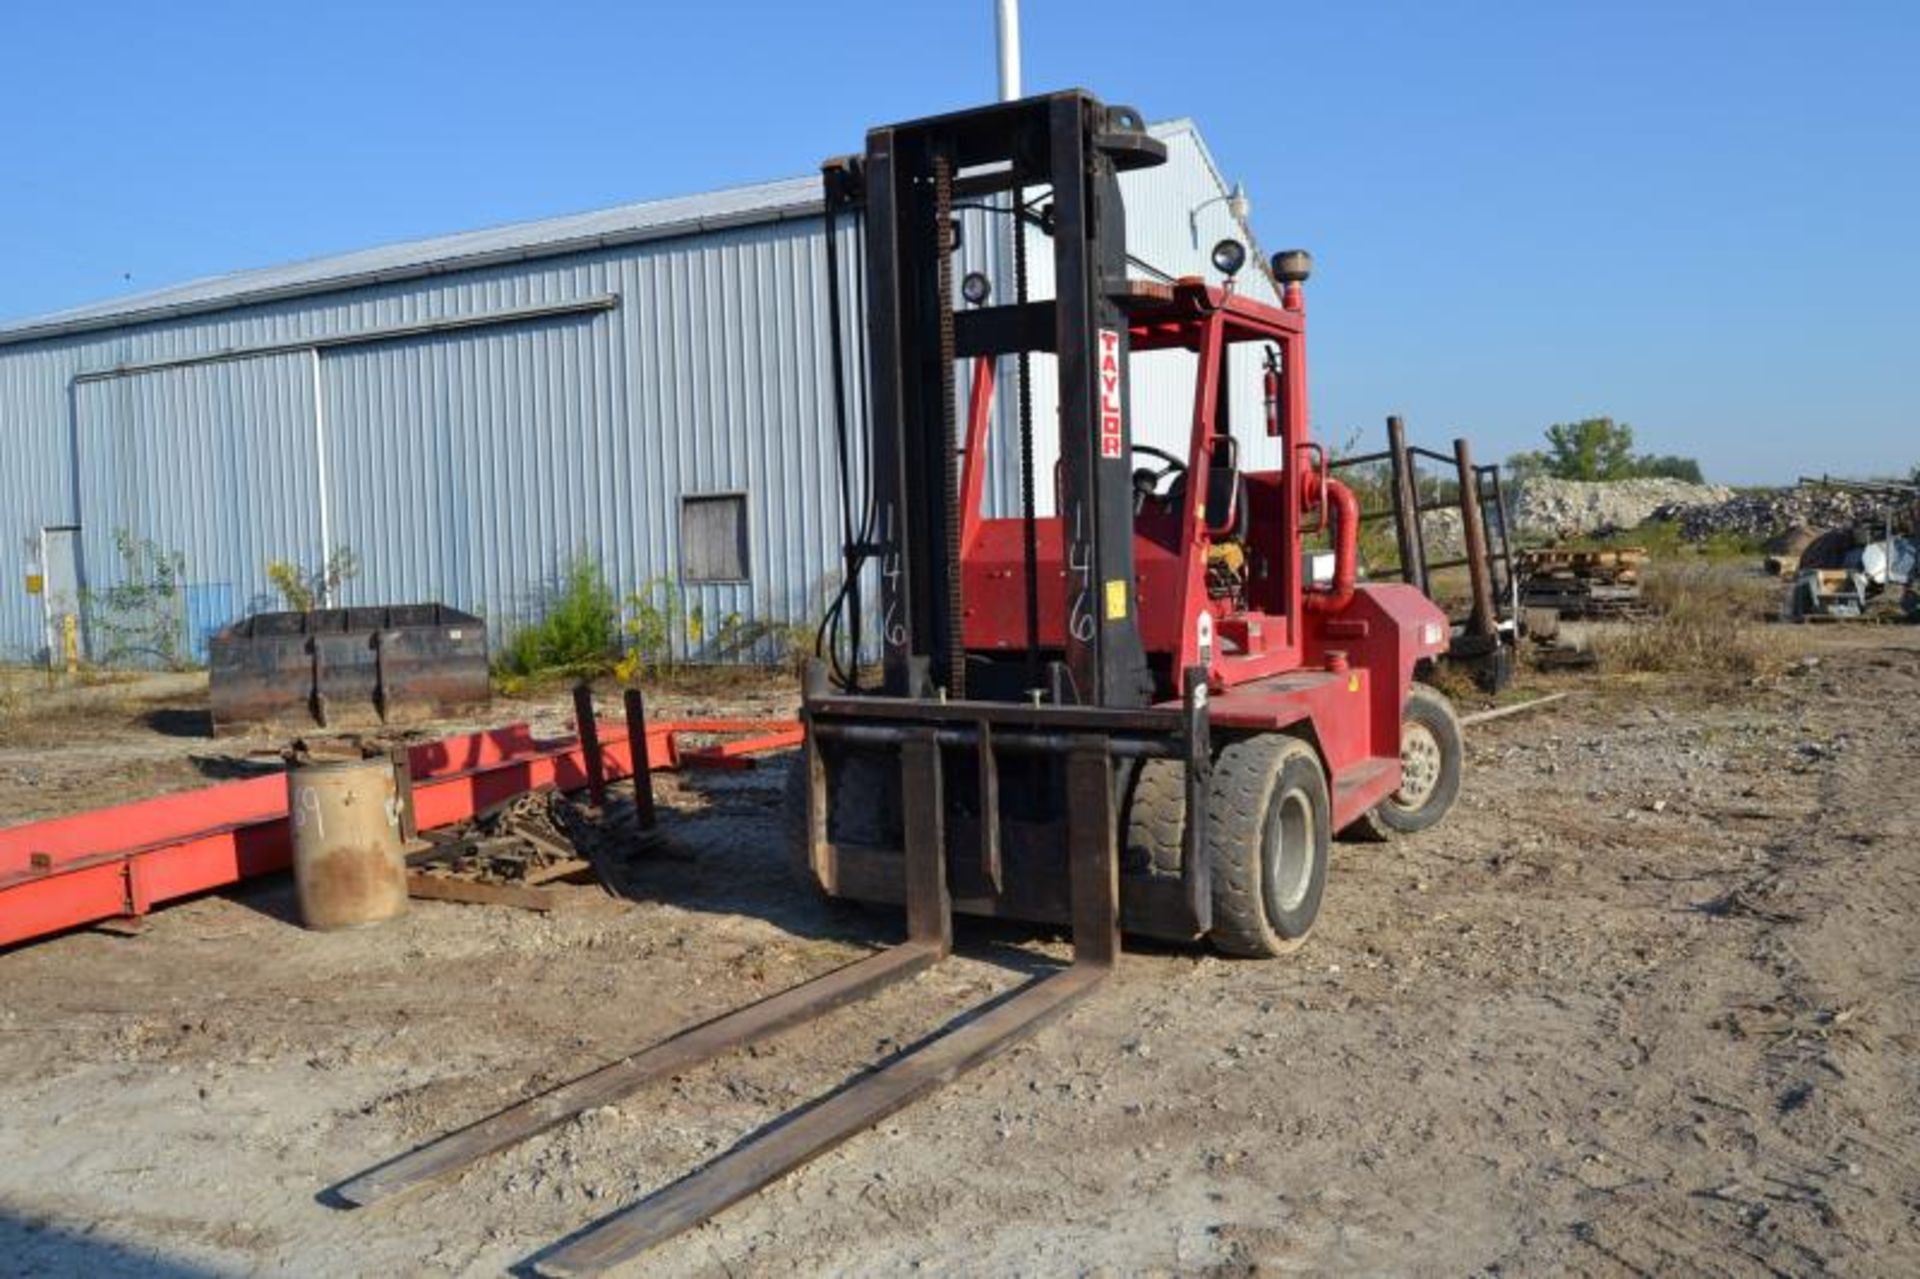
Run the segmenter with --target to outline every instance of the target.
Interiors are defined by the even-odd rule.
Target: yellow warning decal
[[[1350,693],[1356,693],[1360,691],[1361,687],[1361,676],[1357,673],[1350,673],[1347,688]]]
[[[1106,597],[1105,612],[1107,620],[1120,620],[1128,617],[1128,583],[1123,579],[1111,579],[1106,584]]]

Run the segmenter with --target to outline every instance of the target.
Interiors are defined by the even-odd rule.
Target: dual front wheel
[[[1312,930],[1324,891],[1333,830],[1327,776],[1316,752],[1303,738],[1272,733],[1231,740],[1216,755],[1210,786],[1206,840],[1211,866],[1213,909],[1211,940],[1221,951],[1238,956],[1271,957],[1299,948]],[[1402,786],[1354,824],[1358,833],[1379,837],[1422,830],[1438,822],[1452,805],[1460,789],[1463,743],[1451,706],[1435,689],[1414,685],[1402,721]],[[1136,864],[1144,860],[1163,873],[1177,873],[1185,814],[1182,766],[1153,760],[1140,769],[1128,807],[1128,853]]]
[[[1213,942],[1229,954],[1256,957],[1280,955],[1303,944],[1317,916],[1326,879],[1331,833],[1331,805],[1326,776],[1316,752],[1305,740],[1281,734],[1265,734],[1229,742],[1220,752],[1213,767],[1206,834],[1212,872]]]
[[[1211,870],[1213,943],[1226,954],[1264,958],[1290,952],[1305,941],[1316,919],[1325,885],[1332,828],[1327,777],[1316,752],[1306,740],[1279,732],[1229,740],[1215,755],[1209,788],[1205,842]],[[1168,875],[1179,874],[1186,814],[1183,765],[1176,761],[1150,760],[1140,766],[1127,803],[1127,856],[1132,865]]]

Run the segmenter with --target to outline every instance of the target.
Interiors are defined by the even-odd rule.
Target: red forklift
[[[828,211],[864,209],[871,499],[847,550],[846,596],[826,635],[857,636],[863,569],[879,563],[881,667],[876,687],[862,688],[855,653],[813,671],[805,696],[806,760],[788,795],[796,853],[805,873],[831,896],[913,905],[913,849],[939,849],[953,910],[1046,922],[1077,922],[1077,868],[1106,858],[1108,841],[1084,810],[1110,794],[1121,927],[1140,935],[1210,942],[1231,955],[1277,956],[1305,940],[1319,908],[1334,831],[1418,831],[1443,816],[1460,788],[1461,735],[1447,700],[1415,679],[1451,642],[1449,619],[1412,586],[1356,584],[1358,505],[1309,434],[1303,290],[1311,260],[1300,250],[1276,255],[1277,308],[1235,288],[1247,251],[1231,239],[1213,250],[1223,280],[1143,281],[1130,272],[1117,173],[1166,158],[1133,111],[1068,93],[875,131],[864,156],[827,166]],[[1183,455],[1134,441],[1129,399],[1132,356],[1161,350],[1192,353],[1195,392]],[[994,304],[995,282],[976,272],[954,289],[956,207],[1002,208],[1016,224],[1012,299]],[[1020,510],[990,518],[988,462],[993,406],[1002,361],[1016,376]],[[1038,512],[1030,386],[1037,357],[1054,360],[1059,434],[1051,513]],[[1052,242],[1054,297],[1026,296],[1028,225]],[[1255,432],[1277,443],[1278,469],[1243,468]],[[957,411],[957,369],[973,369],[965,422]],[[1324,535],[1331,557],[1304,549]]]
[[[809,880],[834,897],[905,904],[906,940],[845,967],[647,1047],[335,1186],[329,1198],[352,1207],[388,1200],[642,1086],[901,982],[949,954],[956,911],[1070,926],[1074,960],[977,1010],[633,1205],[622,1207],[529,1261],[537,1274],[584,1275],[627,1261],[846,1140],[1075,1005],[1114,968],[1124,931],[1273,956],[1304,942],[1319,910],[1335,830],[1417,831],[1443,816],[1460,787],[1461,735],[1447,702],[1415,679],[1449,644],[1448,618],[1412,586],[1356,584],[1357,507],[1308,433],[1303,286],[1307,254],[1275,257],[1282,306],[1252,300],[1234,286],[1247,250],[1227,240],[1213,254],[1224,281],[1143,282],[1130,275],[1119,174],[1166,160],[1137,113],[1074,90],[872,130],[864,153],[824,166],[828,295],[843,494],[867,477],[844,517],[846,575],[803,689],[805,741],[787,799],[792,849]],[[1133,441],[1129,361],[1144,351],[1190,351],[1196,390],[1184,456]],[[851,429],[841,317],[839,225],[859,219],[865,301],[865,431]],[[1011,218],[1014,280],[1002,303],[984,274],[955,280],[961,208]],[[1019,510],[991,516],[986,505],[993,394],[1001,372],[1013,373]],[[1040,360],[1056,366],[1058,465],[1038,476],[1032,393]],[[1026,228],[1051,249],[1051,297],[1029,297]],[[1276,443],[1279,469],[1242,468],[1257,432]],[[1249,386],[1238,383],[1229,351],[1257,349]],[[878,633],[878,671],[862,670],[860,637]],[[871,576],[879,590],[870,626],[861,590]],[[959,411],[963,369],[972,376],[967,411]],[[1324,535],[1331,556],[1306,550]]]

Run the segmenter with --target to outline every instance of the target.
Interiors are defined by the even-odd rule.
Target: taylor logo
[[[1099,333],[1099,361],[1101,452],[1102,458],[1120,458],[1124,457],[1123,428],[1120,393],[1120,336],[1114,329],[1101,329]]]

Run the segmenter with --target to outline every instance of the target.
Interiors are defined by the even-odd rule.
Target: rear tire
[[[807,752],[803,748],[793,753],[789,761],[783,803],[783,833],[790,866],[794,873],[817,892],[825,892],[811,863],[807,805]]]
[[[1126,816],[1125,843],[1122,852],[1122,869],[1129,873],[1148,873],[1178,877],[1181,873],[1186,819],[1186,769],[1183,760],[1143,759],[1135,770],[1124,811]]]
[[[1330,800],[1325,772],[1314,750],[1304,740],[1283,734],[1265,734],[1229,742],[1219,753],[1212,770],[1206,835],[1211,865],[1213,904],[1212,941],[1224,953],[1246,957],[1273,957],[1292,951],[1305,942],[1317,917],[1324,889],[1330,846]]]
[[[1447,698],[1429,685],[1414,683],[1410,688],[1402,723],[1402,786],[1356,822],[1353,831],[1379,840],[1422,831],[1438,823],[1456,802],[1463,779],[1464,743],[1458,720]]]

